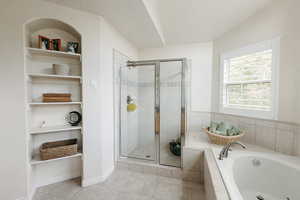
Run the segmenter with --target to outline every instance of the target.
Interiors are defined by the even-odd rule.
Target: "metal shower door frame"
[[[180,125],[181,147],[181,153],[185,139],[186,131],[186,120],[187,116],[186,109],[186,101],[187,103],[186,96],[187,98],[186,91],[186,81],[187,63],[187,59],[185,58],[176,58],[174,59],[168,59],[150,60],[132,61],[128,61],[127,66],[128,67],[135,67],[149,65],[153,65],[155,68],[155,104],[154,108],[155,134],[155,147],[156,145],[155,152],[155,160],[156,164],[165,165],[160,163],[160,63],[165,62],[181,62],[181,74],[182,72],[181,79],[181,115],[180,119],[181,119]],[[181,158],[181,166],[179,167],[182,167],[182,155]],[[121,135],[121,131],[120,129],[120,133]]]

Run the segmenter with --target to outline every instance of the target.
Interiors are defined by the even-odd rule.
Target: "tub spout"
[[[230,147],[235,144],[239,145],[243,148],[246,149],[246,146],[243,144],[239,142],[233,142],[229,143],[225,146],[223,147],[219,155],[219,160],[223,160],[223,158],[227,158],[228,156],[228,152],[231,150]]]

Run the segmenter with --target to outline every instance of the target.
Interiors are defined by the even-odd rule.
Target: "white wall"
[[[299,57],[300,35],[300,24],[299,20],[300,16],[299,10],[300,4],[299,0],[286,0],[284,1],[275,1],[271,5],[245,21],[239,26],[230,31],[221,37],[214,41],[214,45],[213,78],[212,82],[213,86],[212,90],[213,92],[213,111],[218,112],[219,104],[219,58],[222,53],[260,42],[272,39],[279,36],[281,37],[280,59],[279,80],[279,100],[278,119],[282,121],[296,122],[300,122],[299,86],[299,66],[300,62]]]
[[[184,45],[168,46],[161,48],[144,49],[140,51],[139,56],[139,60],[150,59],[156,59],[177,58],[181,58],[185,57],[191,60],[191,105],[191,111],[210,112],[211,108],[211,86],[212,64],[212,43],[193,43],[195,44]]]
[[[101,180],[106,177],[109,172],[113,167],[113,97],[112,48],[116,47],[122,51],[129,54],[137,54],[135,48],[125,40],[105,22],[102,18],[75,10],[62,7],[39,0],[32,0],[22,1],[12,0],[1,3],[1,15],[0,20],[1,30],[0,61],[0,77],[1,99],[0,110],[6,114],[1,115],[1,141],[0,139],[1,152],[8,152],[0,157],[0,175],[2,179],[0,186],[1,190],[0,195],[0,199],[13,200],[29,195],[29,179],[26,173],[29,169],[26,144],[28,139],[25,133],[24,71],[23,32],[23,25],[31,19],[40,18],[55,18],[71,25],[80,32],[82,36],[83,74],[84,83],[83,84],[84,112],[83,116],[84,130],[84,168],[83,172],[84,180],[84,184],[90,184]]]
[[[108,175],[113,170],[114,162],[114,83],[113,54],[113,50],[115,49],[133,59],[137,59],[138,55],[137,49],[120,34],[103,18],[101,20],[101,34],[100,32],[101,39],[100,48],[101,54],[100,83],[100,88],[99,88],[101,92],[100,97],[101,104],[100,108],[101,112],[100,114],[101,128],[101,132],[100,130],[102,140],[101,145],[102,152],[102,156],[103,174]]]

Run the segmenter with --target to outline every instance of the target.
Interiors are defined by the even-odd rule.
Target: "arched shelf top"
[[[35,19],[28,22],[24,25],[25,31],[25,44],[27,48],[40,49],[46,50],[50,52],[54,50],[57,52],[52,52],[57,54],[63,52],[71,52],[77,54],[81,54],[81,34],[72,26],[62,21],[56,19],[48,18],[38,18],[40,19]],[[40,51],[41,54],[44,51]]]
[[[58,29],[66,32],[72,35],[78,39],[79,40],[81,40],[81,34],[74,28],[70,25],[66,23],[56,19],[46,18],[39,18],[41,19],[36,19],[29,22],[25,25],[25,27],[29,33],[30,32],[33,33],[43,29]]]

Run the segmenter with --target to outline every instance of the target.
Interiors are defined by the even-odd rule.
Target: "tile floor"
[[[103,183],[83,188],[78,185],[80,180],[76,179],[43,187],[38,189],[34,197],[34,200],[205,200],[204,189],[202,185],[196,183],[183,181],[178,179],[163,177],[150,174],[129,171],[121,169],[118,169]]]

